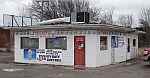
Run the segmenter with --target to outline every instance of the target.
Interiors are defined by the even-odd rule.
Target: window
[[[67,37],[58,37],[54,38],[46,38],[46,49],[58,49],[67,50]]]
[[[107,40],[107,36],[101,36],[100,39],[100,50],[107,50],[108,46]]]
[[[33,48],[38,49],[39,47],[39,38],[33,38],[25,37],[21,37],[21,49],[29,48]]]
[[[133,39],[133,47],[136,47],[136,39]]]

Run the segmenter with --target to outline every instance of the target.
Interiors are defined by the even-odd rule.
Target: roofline
[[[15,30],[20,29],[75,29],[82,30],[80,29],[89,30],[103,30],[114,31],[123,32],[127,32],[136,31],[134,29],[125,27],[123,26],[115,25],[101,24],[58,24],[56,25],[40,25],[30,26],[16,27],[18,26],[12,27],[2,27],[5,29],[17,29]]]

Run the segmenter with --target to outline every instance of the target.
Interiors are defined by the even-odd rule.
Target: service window
[[[21,49],[30,48],[38,49],[39,47],[39,38],[33,38],[25,37],[21,37]]]
[[[46,38],[46,49],[58,49],[67,50],[67,37],[58,37],[54,38]]]
[[[108,49],[107,36],[100,36],[100,50],[107,50]]]
[[[133,47],[136,47],[136,39],[133,39]]]

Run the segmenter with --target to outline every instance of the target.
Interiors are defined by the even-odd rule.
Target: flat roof
[[[11,27],[5,27],[5,26],[2,28],[7,29],[16,29],[14,30],[23,29],[29,29],[33,30],[36,29],[34,30],[43,29],[55,29],[70,30],[98,30],[109,31],[124,32],[134,32],[138,30],[132,28],[128,28],[124,26],[113,25],[103,24],[58,24],[56,25],[42,25],[28,26],[23,26],[17,27],[19,26]]]

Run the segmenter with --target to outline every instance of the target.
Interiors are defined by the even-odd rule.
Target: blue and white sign
[[[118,36],[111,36],[111,47],[114,48],[118,48]]]
[[[24,59],[27,60],[36,60],[36,49],[24,49]]]

